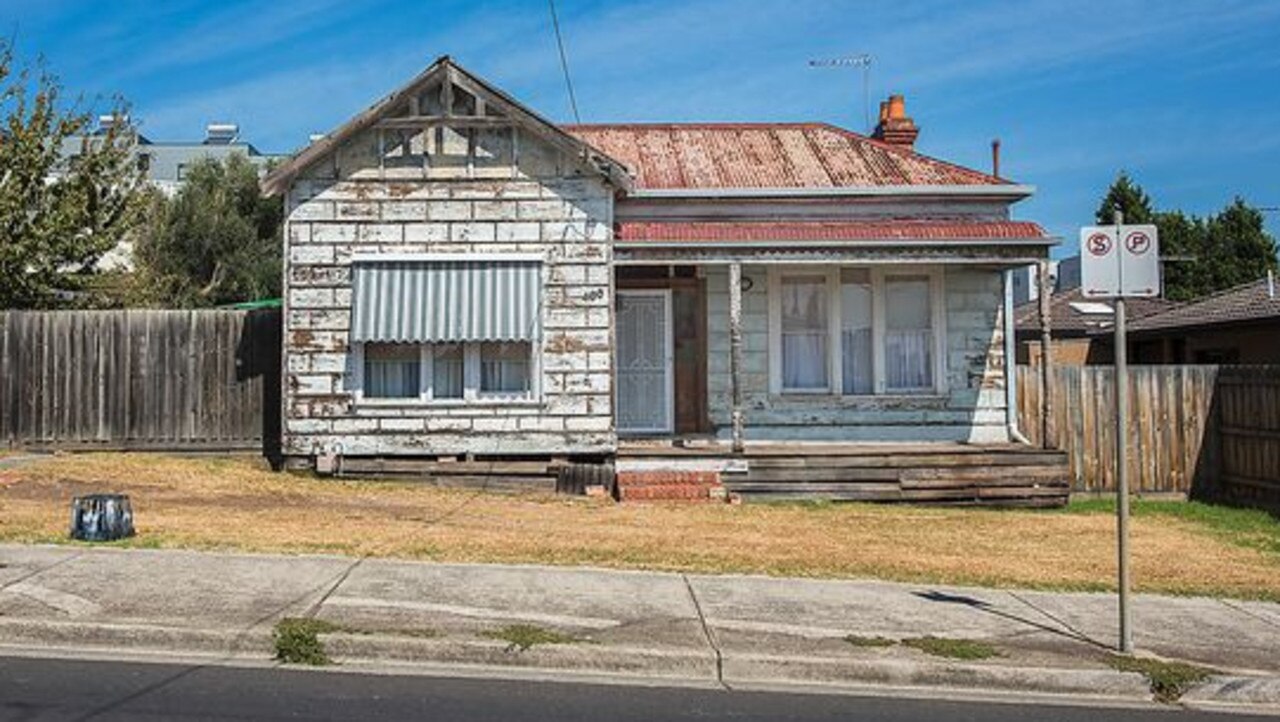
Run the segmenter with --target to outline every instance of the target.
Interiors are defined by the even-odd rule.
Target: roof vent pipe
[[[1000,156],[1001,142],[999,138],[997,138],[992,140],[991,146],[992,158],[992,176],[996,178],[1000,178]]]
[[[1269,269],[1267,274],[1268,288],[1268,294],[1269,298],[1274,299],[1276,295],[1275,278],[1274,271]]]

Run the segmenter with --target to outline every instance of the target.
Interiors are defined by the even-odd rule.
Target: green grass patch
[[[1156,700],[1167,703],[1175,702],[1194,685],[1205,680],[1212,674],[1212,670],[1183,662],[1170,662],[1154,659],[1112,654],[1109,658],[1109,664],[1119,671],[1140,673],[1145,677]]]
[[[485,632],[484,636],[508,643],[508,651],[517,650],[522,652],[541,644],[570,644],[585,641],[580,638],[551,630],[536,625],[522,624],[512,624],[501,629]]]
[[[884,637],[876,636],[866,636],[850,634],[843,638],[845,641],[856,647],[865,648],[881,648],[894,646],[898,643],[895,640]]]
[[[1280,556],[1280,520],[1265,511],[1216,505],[1192,501],[1131,499],[1131,514],[1135,517],[1163,517],[1177,519],[1198,526],[1205,532],[1234,545],[1258,550],[1270,555]],[[1060,513],[1101,514],[1116,514],[1116,502],[1114,497],[1074,500]]]
[[[342,628],[329,622],[310,618],[285,618],[276,624],[273,635],[276,659],[286,663],[319,666],[331,664],[332,660],[328,656],[318,635],[338,631]]]
[[[1001,656],[999,651],[991,645],[980,641],[952,639],[928,636],[902,640],[902,645],[916,649],[930,655],[952,659],[971,660],[978,660]]]

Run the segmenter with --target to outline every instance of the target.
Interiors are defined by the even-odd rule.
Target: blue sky
[[[1280,2],[1235,0],[1093,1],[827,2],[800,0],[558,0],[583,121],[822,120],[861,130],[863,111],[858,70],[810,69],[808,59],[870,52],[872,100],[900,91],[922,131],[918,147],[923,152],[981,169],[990,168],[990,139],[1003,139],[1003,174],[1039,188],[1036,198],[1017,207],[1017,217],[1038,220],[1073,247],[1077,226],[1090,221],[1100,195],[1120,167],[1128,169],[1162,206],[1209,214],[1239,195],[1257,205],[1280,207]],[[333,128],[446,52],[555,121],[571,119],[544,0],[387,2],[354,0],[294,1],[0,0],[0,31],[16,37],[21,56],[42,55],[72,91],[128,97],[147,135],[157,139],[197,138],[208,121],[238,121],[245,136],[267,151],[291,151],[304,143],[308,133]],[[1267,226],[1280,234],[1280,214],[1271,213]]]

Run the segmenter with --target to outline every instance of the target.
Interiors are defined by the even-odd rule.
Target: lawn
[[[382,482],[325,480],[269,472],[259,460],[243,457],[189,457],[107,453],[57,456],[0,472],[0,541],[64,543],[70,497],[95,491],[117,491],[131,495],[139,534],[124,546],[360,555],[450,561],[527,563],[822,577],[858,577],[921,582],[1086,590],[1109,590],[1114,573],[1114,519],[1106,502],[1089,501],[1050,511],[951,509],[851,504],[725,505],[616,505],[608,501],[537,494],[509,495]],[[1138,501],[1132,526],[1134,576],[1138,590],[1280,600],[1280,523],[1265,514],[1189,503]]]

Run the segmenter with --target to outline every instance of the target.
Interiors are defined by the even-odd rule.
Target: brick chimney
[[[919,130],[912,119],[905,113],[905,101],[903,96],[894,94],[880,104],[879,122],[871,136],[888,144],[901,147],[907,150],[913,150],[915,140],[919,134]]]

